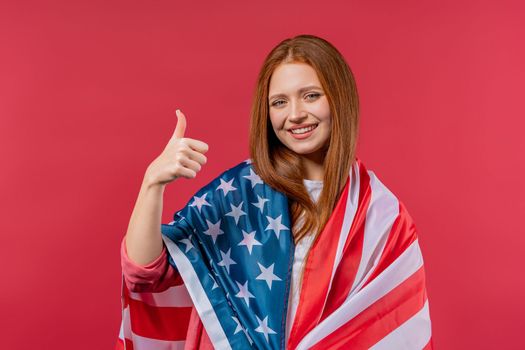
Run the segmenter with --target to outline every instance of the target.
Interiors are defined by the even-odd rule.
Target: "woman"
[[[123,273],[123,320],[117,348],[150,349],[241,349],[248,348],[271,349],[343,348],[412,349],[432,348],[431,329],[423,263],[414,223],[403,205],[355,155],[358,130],[358,97],[352,72],[337,49],[325,40],[311,35],[300,35],[280,42],[267,56],[258,78],[252,110],[250,138],[250,158],[225,171],[195,194],[169,224],[160,224],[163,187],[179,177],[194,178],[206,160],[207,143],[184,137],[186,122],[184,114],[177,110],[178,122],[174,133],[163,152],[148,168],[121,249]]]

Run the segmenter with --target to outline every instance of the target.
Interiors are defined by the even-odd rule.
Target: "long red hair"
[[[295,244],[310,231],[317,236],[322,231],[334,208],[346,183],[350,169],[354,161],[358,135],[359,117],[359,105],[357,89],[352,71],[339,51],[330,42],[316,36],[304,34],[283,40],[273,48],[264,61],[257,80],[251,112],[250,138],[249,143],[251,160],[255,170],[264,182],[288,196],[292,225],[304,214],[304,222],[301,227],[293,230]],[[309,64],[316,72],[329,104],[332,125],[329,143],[325,149],[323,187],[317,205],[312,201],[303,183],[304,170],[301,165],[300,156],[281,143],[274,132],[269,119],[269,105],[268,96],[269,84],[272,73],[279,64],[298,62]]]

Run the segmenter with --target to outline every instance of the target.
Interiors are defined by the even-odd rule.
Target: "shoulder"
[[[248,227],[254,226],[260,215],[266,215],[274,218],[287,212],[288,204],[286,196],[282,193],[274,190],[268,185],[255,173],[250,159],[244,159],[223,171],[202,187],[191,196],[184,207],[175,213],[172,224],[184,220],[195,229],[199,231],[216,232],[227,219],[230,223],[233,219],[236,226],[241,216]],[[288,220],[283,218],[283,225],[289,225]]]
[[[199,189],[189,198],[185,207],[180,210],[178,214],[186,217],[191,216],[195,217],[200,216],[204,217],[210,215],[219,218],[224,215],[224,211],[229,209],[232,202],[237,203],[238,199],[255,191],[254,187],[258,184],[264,185],[259,176],[255,173],[251,164],[251,160],[247,158],[227,168],[214,177],[214,178]]]
[[[410,240],[415,240],[417,236],[415,224],[405,205],[398,195],[393,192],[375,172],[367,168],[359,158],[356,162],[357,168],[359,171],[357,175],[361,194],[361,199],[368,203],[367,208],[367,216],[378,218],[385,222],[390,223],[389,226],[402,228],[410,238]]]
[[[198,196],[207,193],[211,194],[221,190],[225,196],[229,191],[227,190],[233,190],[235,187],[234,183],[239,184],[240,180],[249,181],[250,176],[256,181],[261,179],[255,173],[251,164],[251,159],[247,158],[227,168],[214,177],[214,178],[196,192],[194,196]]]

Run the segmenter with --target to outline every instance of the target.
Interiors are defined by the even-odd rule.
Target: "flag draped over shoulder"
[[[357,157],[343,191],[329,220],[313,244],[305,264],[299,302],[289,338],[285,344],[285,330],[294,248],[287,197],[265,184],[255,172],[249,159],[224,172],[197,192],[182,209],[175,213],[173,222],[162,225],[162,235],[168,254],[168,262],[181,274],[169,289],[159,293],[131,293],[122,280],[122,322],[117,348],[138,350],[163,349],[184,349],[191,310],[194,306],[214,348],[219,349],[432,349],[430,314],[425,283],[423,260],[414,223],[403,205]]]

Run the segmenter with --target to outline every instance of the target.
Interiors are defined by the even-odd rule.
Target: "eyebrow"
[[[298,90],[299,95],[300,94],[308,90],[313,89],[317,89],[322,90],[321,88],[315,85],[310,85],[305,87],[304,87]],[[276,97],[283,97],[287,95],[281,93],[279,94],[275,94],[269,97],[269,100]]]

